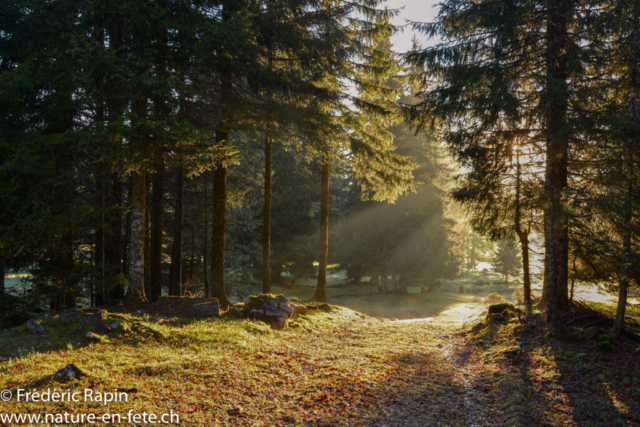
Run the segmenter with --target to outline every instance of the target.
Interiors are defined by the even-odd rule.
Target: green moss
[[[336,306],[325,303],[308,303],[310,304],[306,304],[307,309],[310,310],[317,310],[325,312],[331,312],[338,307]]]
[[[505,303],[499,303],[490,305],[488,309],[488,314],[498,313],[502,314],[506,311],[514,311],[515,313],[516,309],[513,304],[504,302]]]
[[[514,329],[514,333],[518,335],[527,335],[532,334],[534,326],[533,323],[525,323],[525,324],[517,326]]]
[[[490,323],[496,323],[500,324],[508,322],[507,321],[507,320],[502,314],[498,313],[490,313],[489,315],[488,313],[486,320]]]

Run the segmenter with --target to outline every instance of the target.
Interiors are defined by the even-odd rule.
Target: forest
[[[20,402],[20,390],[54,389],[61,380],[75,390],[123,390],[130,400],[114,403],[120,417],[102,423],[141,424],[125,416],[139,398],[150,412],[179,414],[163,425],[640,425],[640,221],[640,105],[640,0],[433,0],[14,0],[0,2],[0,389],[0,426],[42,422],[19,418],[23,413],[64,416],[65,404]],[[89,424],[90,420],[52,417],[51,424]],[[92,400],[93,415],[116,413]],[[77,404],[75,415],[90,415]]]

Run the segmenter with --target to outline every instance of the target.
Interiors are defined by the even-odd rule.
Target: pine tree
[[[569,30],[580,25],[581,6],[565,0],[555,0],[543,5],[536,2],[484,1],[445,2],[435,22],[415,26],[430,36],[440,35],[445,41],[432,47],[410,53],[407,58],[415,65],[425,67],[423,78],[425,88],[421,103],[411,108],[410,119],[420,129],[435,129],[440,125],[440,139],[446,141],[460,163],[477,182],[486,182],[495,188],[503,182],[506,161],[516,140],[535,148],[534,155],[544,157],[546,163],[545,182],[545,236],[549,326],[553,331],[561,328],[561,312],[567,307],[568,231],[568,203],[567,199],[569,142],[577,133],[577,127],[570,127],[569,98],[575,97],[581,71],[580,54],[589,43],[578,43],[576,33]],[[538,149],[540,140],[546,141],[544,150]]]
[[[508,282],[509,275],[514,275],[518,273],[522,267],[522,263],[517,249],[513,243],[508,241],[499,242],[495,256],[494,263],[495,272],[496,271],[504,275],[504,281]]]

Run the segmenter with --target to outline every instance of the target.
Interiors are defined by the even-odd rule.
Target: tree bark
[[[155,302],[162,293],[162,264],[163,242],[164,187],[164,153],[159,148],[154,152],[153,163],[155,171],[152,176],[151,211],[150,252],[150,299]]]
[[[189,280],[193,281],[194,276],[195,258],[195,231],[193,225],[191,228],[191,252],[190,259]]]
[[[151,202],[150,198],[151,190],[151,176],[148,170],[145,173],[145,189],[144,232],[144,272],[145,294],[148,299],[151,295],[151,274],[150,265],[151,255],[150,248],[151,216]]]
[[[6,291],[5,286],[5,279],[6,269],[3,255],[0,252],[0,295],[4,295]]]
[[[568,221],[563,193],[567,187],[568,151],[568,142],[566,126],[568,105],[567,68],[569,43],[568,22],[571,11],[571,0],[549,0],[547,14],[547,43],[546,124],[546,148],[545,193],[546,197],[544,234],[545,238],[545,275],[547,279],[547,324],[550,331],[559,331],[563,328],[561,316],[568,304],[567,292],[568,270]]]
[[[121,207],[123,203],[122,184],[117,173],[112,172],[110,182],[109,190],[107,194],[107,203],[111,208],[107,216],[107,228],[108,232],[105,235],[105,242],[104,253],[109,275],[109,283],[110,287],[107,291],[105,304],[109,304],[123,299],[125,290],[122,284],[115,285],[110,281],[122,274],[122,253],[123,249],[122,228],[122,214]]]
[[[570,302],[573,302],[574,296],[574,292],[576,276],[577,276],[576,265],[576,259],[574,256],[573,263],[573,273],[571,277],[570,296],[569,298]]]
[[[212,297],[217,298],[221,308],[226,310],[230,305],[226,297],[225,284],[225,250],[226,238],[225,234],[226,224],[226,167],[222,162],[218,162],[214,172],[213,199],[212,232]],[[223,131],[216,131],[216,144],[222,146],[226,146],[228,142],[228,133]]]
[[[620,337],[624,324],[628,292],[628,288],[630,280],[630,271],[632,256],[632,247],[631,245],[632,235],[633,193],[633,167],[634,141],[628,138],[625,143],[624,162],[624,168],[626,176],[625,189],[625,198],[623,206],[623,236],[622,258],[617,311],[611,335],[616,339]],[[637,70],[636,63],[638,59],[638,14],[636,5],[635,22],[635,26],[632,37],[632,50],[630,72],[630,90],[628,118],[629,122],[635,122],[637,115],[636,101],[637,91]]]
[[[131,225],[129,257],[129,281],[130,285],[127,294],[127,302],[135,306],[136,305],[146,301],[144,282],[144,228],[145,186],[145,170],[132,173],[131,217]]]
[[[126,214],[125,219],[125,232],[123,248],[123,266],[126,277],[129,277],[130,263],[131,230],[132,211],[129,209]],[[129,176],[127,182],[127,204],[130,208],[132,206],[133,190],[133,181],[132,176]]]
[[[330,157],[326,153],[322,161],[321,178],[321,209],[320,216],[319,267],[316,291],[311,301],[326,302],[326,290],[327,270],[329,235],[329,189],[330,167]]]
[[[203,175],[204,183],[204,204],[205,208],[204,213],[204,233],[203,256],[203,265],[204,287],[204,293],[206,298],[211,297],[211,292],[209,279],[208,262],[208,255],[207,250],[209,242],[208,233],[209,222],[208,213],[208,209],[209,205],[208,200],[208,171],[205,171]]]
[[[177,171],[178,176],[176,193],[176,197],[174,215],[174,229],[170,275],[170,282],[169,289],[170,295],[175,296],[181,295],[182,265],[183,255],[182,257],[184,234],[184,214],[183,210],[184,204],[184,168],[181,164]]]
[[[271,293],[270,272],[271,230],[271,213],[272,181],[272,145],[270,131],[270,126],[267,124],[265,128],[265,160],[264,193],[263,224],[263,261],[262,272],[263,286],[262,293]]]
[[[524,239],[521,239],[522,253],[524,290],[523,295],[523,301],[526,305],[531,303],[531,287],[530,272],[529,249],[529,243],[528,238],[525,237]]]
[[[93,301],[96,306],[101,306],[105,305],[107,298],[107,292],[106,285],[108,276],[105,249],[106,241],[107,215],[105,211],[106,207],[106,197],[105,166],[104,162],[99,162],[95,171],[96,177],[96,198],[95,202],[101,212],[100,218],[96,228],[95,237],[95,248],[94,246],[96,275],[99,277],[97,286],[93,293]]]
[[[528,238],[531,229],[523,230],[522,223],[521,200],[521,166],[519,158],[519,152],[516,146],[516,190],[515,225],[516,233],[519,239],[521,245],[523,269],[523,279],[524,285],[523,300],[524,304],[531,304],[531,289],[530,274]]]

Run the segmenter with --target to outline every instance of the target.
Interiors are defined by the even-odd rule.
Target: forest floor
[[[42,337],[18,331],[0,333],[0,389],[12,390],[14,399],[0,403],[0,416],[10,414],[113,413],[122,415],[121,425],[128,425],[128,413],[178,414],[181,425],[350,426],[429,426],[574,425],[579,426],[640,425],[639,349],[630,342],[607,350],[588,342],[576,342],[548,337],[539,319],[526,334],[515,322],[494,325],[482,320],[484,305],[451,307],[433,318],[401,321],[371,317],[341,306],[314,305],[308,314],[291,319],[289,327],[279,332],[258,321],[214,319],[196,321],[124,314],[132,321],[140,320],[147,328],[90,344],[83,338],[84,330],[59,324],[54,320],[43,323],[50,333]],[[18,402],[15,398],[18,388],[105,392],[125,389],[128,401],[113,402],[106,406],[98,402]],[[71,362],[81,367],[89,376],[66,383],[58,383],[51,375]],[[640,311],[630,311],[630,320],[640,328]]]

